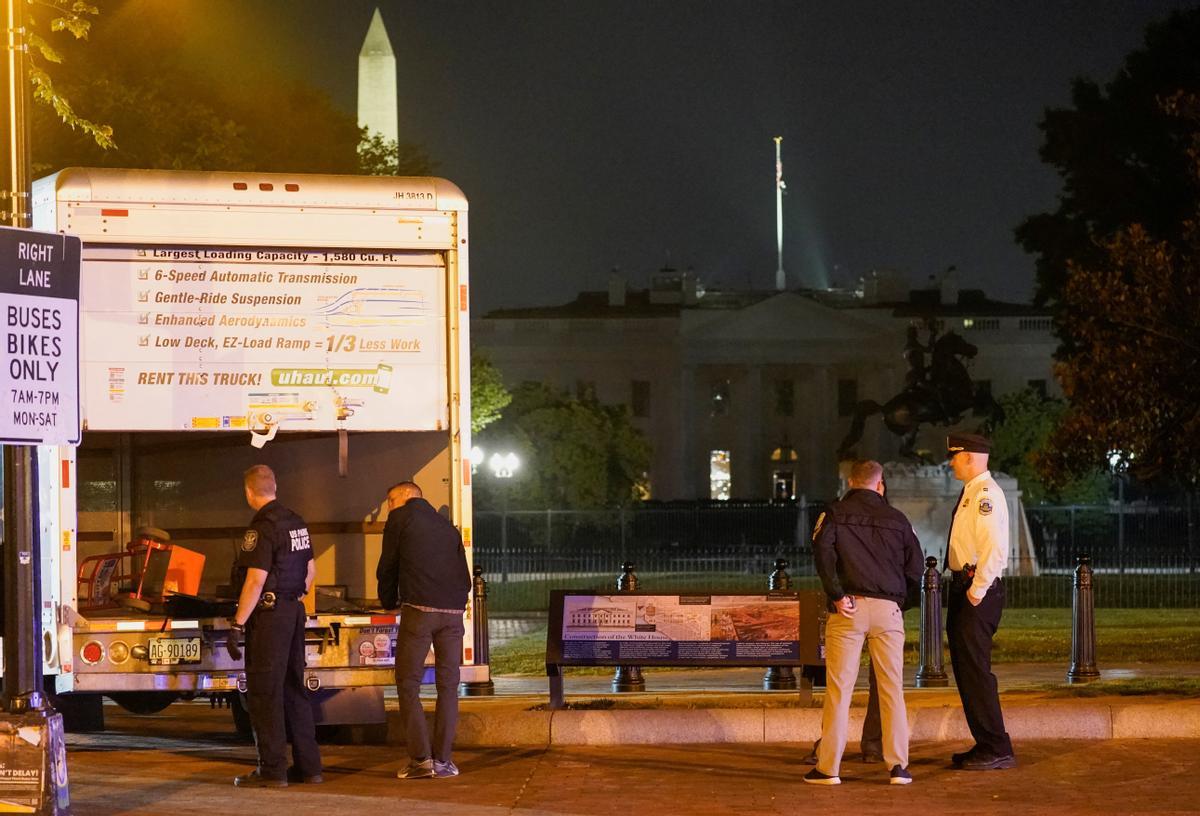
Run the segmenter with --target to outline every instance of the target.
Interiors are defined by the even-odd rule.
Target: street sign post
[[[0,58],[0,93],[6,115],[0,128],[0,222],[16,229],[4,228],[0,246],[0,312],[3,316],[6,378],[0,384],[9,396],[0,406],[6,417],[0,427],[0,445],[3,449],[3,555],[4,667],[3,702],[6,713],[0,717],[0,811],[61,815],[71,812],[62,719],[43,699],[37,454],[33,446],[40,441],[77,444],[79,440],[78,365],[78,290],[80,246],[78,240],[24,231],[29,222],[30,122],[26,112],[32,95],[25,58],[30,45],[23,1],[0,0],[0,36],[6,48]],[[71,392],[73,411],[69,416],[58,410]],[[65,329],[63,315],[74,314],[72,328]],[[62,343],[74,335],[74,344]]]
[[[4,677],[3,700],[7,714],[0,718],[0,812],[18,807],[23,813],[68,814],[69,794],[62,717],[45,703],[42,674],[39,483],[34,445],[74,445],[80,442],[79,357],[79,277],[81,242],[77,237],[0,226],[0,344],[5,352],[0,370],[0,442],[21,454],[4,456]]]

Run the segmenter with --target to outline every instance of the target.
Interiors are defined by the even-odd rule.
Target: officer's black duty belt
[[[270,591],[263,592],[255,609],[267,610],[274,609],[279,601],[284,600],[299,600],[299,597],[294,595],[286,595]]]
[[[965,590],[973,582],[977,566],[968,564],[961,570],[951,570],[951,582],[954,587]],[[1000,583],[1000,578],[996,577],[989,586],[989,589],[996,586]]]

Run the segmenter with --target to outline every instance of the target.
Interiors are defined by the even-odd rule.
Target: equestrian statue
[[[876,414],[882,414],[885,427],[902,438],[901,455],[910,459],[921,459],[914,450],[918,430],[922,424],[953,425],[961,421],[965,412],[977,406],[975,390],[963,360],[975,358],[978,348],[953,331],[940,335],[933,319],[927,319],[924,324],[929,336],[926,343],[920,343],[917,324],[908,326],[904,357],[908,366],[903,390],[882,405],[872,400],[857,402],[849,431],[839,446],[839,458],[847,458],[862,436],[866,420]]]

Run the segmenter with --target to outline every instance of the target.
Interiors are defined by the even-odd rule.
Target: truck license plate
[[[200,662],[200,638],[154,638],[150,640],[149,661],[150,665],[166,665],[195,664]]]

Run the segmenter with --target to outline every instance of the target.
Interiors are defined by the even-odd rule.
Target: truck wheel
[[[111,699],[128,712],[140,715],[149,715],[159,713],[179,698],[179,694],[172,692],[115,692],[108,695]]]

